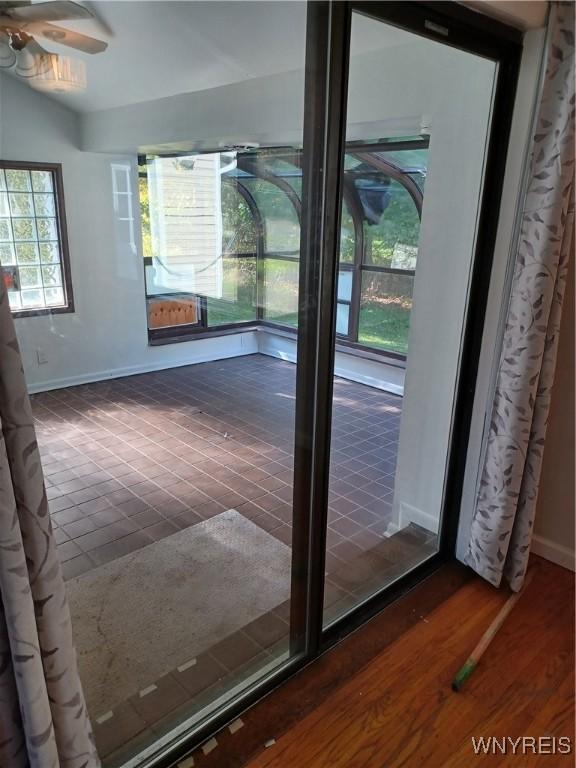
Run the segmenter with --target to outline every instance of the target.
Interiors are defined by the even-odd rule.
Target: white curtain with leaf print
[[[52,529],[32,411],[26,387],[19,348],[4,282],[0,279],[0,768],[99,768],[100,764],[78,672],[65,586]]]
[[[557,345],[574,220],[574,119],[575,97],[574,74],[574,3],[551,3],[546,69],[532,149],[530,180],[523,208],[520,234],[487,442],[466,562],[483,577],[498,587],[505,578],[515,592],[521,588],[528,563],[556,357]]]

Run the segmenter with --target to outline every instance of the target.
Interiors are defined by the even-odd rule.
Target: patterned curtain
[[[97,768],[99,764],[77,668],[65,588],[52,531],[39,454],[14,326],[3,281],[0,280],[0,653],[0,767],[5,768]]]
[[[526,570],[531,541],[549,408],[556,361],[557,344],[574,220],[574,120],[575,98],[574,69],[574,3],[551,4],[546,72],[533,143],[530,178],[522,215],[521,229],[484,462],[466,562],[488,581],[499,587],[503,576],[515,592],[521,588]]]

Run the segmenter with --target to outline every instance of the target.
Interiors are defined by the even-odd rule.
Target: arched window
[[[255,201],[264,224],[264,251],[266,255],[270,254],[299,257],[300,243],[300,221],[295,207],[287,193],[274,183],[265,179],[254,177],[242,178],[242,182]]]

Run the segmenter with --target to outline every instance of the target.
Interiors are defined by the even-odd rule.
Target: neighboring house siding
[[[221,297],[221,269],[222,238],[219,154],[204,154],[185,161],[194,165],[183,167],[178,159],[156,159],[149,170],[151,230],[153,253],[167,268],[159,277],[158,282],[174,290],[188,291],[208,296]]]

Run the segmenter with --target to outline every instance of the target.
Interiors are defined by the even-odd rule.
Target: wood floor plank
[[[572,669],[568,671],[555,696],[548,701],[530,725],[530,734],[558,735],[567,735],[571,740],[572,752],[561,757],[557,755],[553,758],[559,766],[562,758],[562,764],[573,766],[576,761],[574,756],[575,744],[574,690],[574,677],[573,672],[574,668],[572,663]],[[535,765],[538,768],[543,765],[550,766],[550,758],[547,754],[536,758]]]
[[[450,682],[455,669],[455,651],[458,645],[454,630],[457,616],[458,635],[470,649],[478,636],[479,626],[485,626],[501,602],[502,596],[478,580],[466,592],[462,590],[431,615],[428,621],[415,626],[349,685],[332,696],[298,727],[298,741],[306,756],[306,767],[315,768],[322,766],[369,767],[381,768],[382,760],[379,735],[385,731],[389,740],[387,751],[388,760],[397,759],[398,766],[403,764],[402,753],[398,753],[399,745],[408,750],[419,743],[421,732],[426,730],[437,709],[429,706],[429,697],[434,694],[437,704],[451,697]],[[263,762],[262,766],[292,764],[291,748],[287,753],[279,756],[278,761]],[[327,732],[340,734],[336,743],[327,745],[318,735]],[[415,683],[422,694],[415,700],[412,687]]]
[[[524,664],[520,660],[518,648],[512,647],[508,655],[507,668],[502,664],[490,665],[490,674],[484,676],[475,692],[478,702],[476,708],[479,718],[477,726],[451,755],[451,764],[456,768],[464,768],[470,764],[470,748],[472,735],[476,737],[493,735],[499,738],[507,737],[518,739],[527,736],[548,735],[552,733],[568,735],[573,739],[573,728],[564,721],[551,730],[541,724],[534,726],[540,712],[566,710],[566,703],[562,706],[559,690],[574,670],[573,641],[567,632],[559,632],[551,621],[541,632],[541,642],[529,643],[533,653],[524,654]],[[486,707],[481,705],[482,700],[481,693],[499,695],[499,680],[502,686],[502,693],[490,716],[486,716]],[[488,766],[500,765],[502,757],[488,756],[483,758]],[[566,756],[556,765],[573,765],[573,757]],[[553,600],[548,605],[551,609]],[[486,690],[491,685],[492,691]]]
[[[403,635],[346,684],[333,693],[273,746],[251,761],[250,768],[283,768],[300,765],[309,768],[411,768],[415,766],[463,768],[475,761],[471,737],[570,736],[574,745],[574,624],[573,617],[574,593],[573,574],[542,561],[535,577],[462,692],[455,694],[450,690],[450,680],[508,595],[477,580],[465,585],[426,619]],[[522,757],[498,754],[481,758],[490,766],[521,764],[525,766],[539,765],[542,758],[530,755]],[[573,765],[574,755],[553,757],[554,765]]]
[[[423,735],[428,733],[438,712],[437,706],[429,707],[431,699],[437,705],[451,699],[450,683],[454,670],[454,638],[451,623],[445,620],[440,628],[436,628],[431,617],[429,622],[418,625],[401,640],[401,654],[391,651],[383,656],[377,664],[367,669],[357,685],[349,686],[337,696],[332,697],[310,722],[307,734],[312,744],[316,742],[316,749],[306,754],[306,764],[310,766],[360,766],[380,768],[382,764],[380,733],[387,733],[387,766],[410,764],[412,754],[422,742]],[[478,633],[477,627],[478,621],[487,621],[495,608],[486,602],[475,615],[462,613],[458,634],[471,647]],[[329,723],[331,732],[343,734],[327,751],[325,745],[317,743],[317,734],[327,726],[325,710],[329,711]],[[458,605],[464,596],[460,595],[450,603],[460,614],[466,607]],[[415,700],[412,685],[418,686],[421,695]],[[478,585],[472,592],[483,591],[483,585]]]
[[[557,574],[543,573],[538,578],[534,593],[545,592],[550,595],[546,601],[532,601],[529,594],[517,606],[512,620],[505,624],[498,636],[498,642],[492,645],[483,659],[483,663],[465,690],[462,698],[468,706],[460,708],[458,719],[452,722],[453,728],[457,726],[462,741],[458,750],[451,743],[448,751],[437,750],[436,756],[450,757],[454,766],[469,765],[471,738],[488,735],[518,737],[531,734],[529,726],[536,712],[551,699],[555,699],[557,688],[573,665],[573,622],[566,620],[570,615],[569,588],[556,589]],[[487,758],[488,765],[498,765],[498,761]],[[529,642],[522,642],[523,637],[529,638]]]

